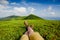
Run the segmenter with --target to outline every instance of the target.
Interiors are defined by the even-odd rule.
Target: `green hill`
[[[17,16],[14,15],[6,17],[0,19],[1,20],[20,20],[25,18],[25,16]]]
[[[23,19],[44,19],[42,18],[32,14],[29,15]]]
[[[31,14],[27,16],[16,16],[14,15],[2,18],[0,20],[21,20],[24,19],[22,20],[31,19],[43,19],[35,15]]]

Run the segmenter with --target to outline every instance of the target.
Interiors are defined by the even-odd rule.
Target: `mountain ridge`
[[[44,19],[33,14],[31,14],[27,16],[18,16],[14,15],[2,18],[0,20],[12,20],[13,19],[17,20],[21,20],[24,19],[22,20],[32,19],[30,20],[35,19]]]

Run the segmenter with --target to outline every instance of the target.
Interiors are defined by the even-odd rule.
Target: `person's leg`
[[[44,40],[44,38],[37,32],[33,32],[35,33],[30,34],[29,38],[31,39],[29,40]]]
[[[44,40],[44,39],[38,32],[34,32],[32,28],[30,27],[28,27],[29,37],[30,40]]]
[[[38,32],[34,32],[32,28],[34,26],[30,25],[32,26],[28,26],[28,22],[26,20],[24,23],[26,27],[28,32],[29,40],[44,40],[44,38],[42,38],[42,37]]]
[[[29,40],[27,31],[20,39],[21,40]]]

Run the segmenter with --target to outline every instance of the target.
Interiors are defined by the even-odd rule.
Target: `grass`
[[[60,30],[59,32],[60,28],[60,21],[54,20],[27,20],[30,25],[33,24],[34,24],[34,29],[33,27],[34,31],[35,31],[39,32],[42,37],[46,40],[60,40]],[[19,40],[21,36],[25,33],[26,30],[24,24],[24,20],[11,20],[9,21],[0,21],[0,40]]]

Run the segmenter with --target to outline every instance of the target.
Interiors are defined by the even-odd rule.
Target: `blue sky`
[[[60,0],[0,0],[0,18],[3,17],[11,16],[12,15],[25,16],[30,14],[34,14],[40,17],[44,17],[42,18],[49,17],[59,17],[60,19]]]
[[[31,2],[34,3],[45,4],[60,4],[60,0],[7,0],[10,2],[14,2],[19,3],[23,1],[26,1],[27,3]]]

